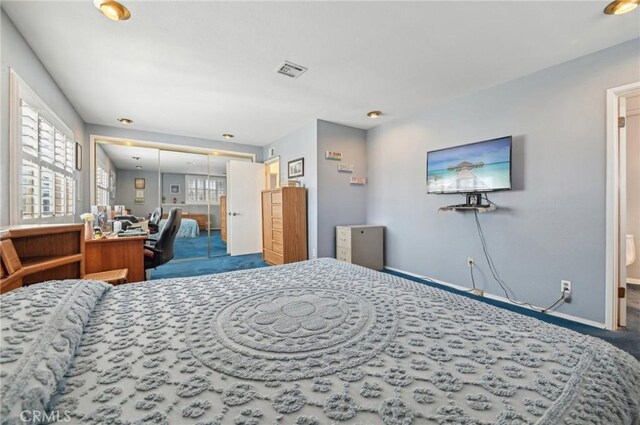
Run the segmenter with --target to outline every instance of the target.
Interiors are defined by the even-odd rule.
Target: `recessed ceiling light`
[[[135,167],[137,168],[135,169],[142,169],[143,167],[139,165]]]
[[[377,111],[371,111],[367,113],[367,116],[373,119],[377,118],[383,114],[381,113],[383,112],[375,110]]]
[[[222,135],[225,139],[233,139],[235,136],[232,134],[226,133]]]
[[[615,0],[606,6],[603,13],[610,15],[620,15],[628,13],[632,11],[638,7],[640,0]]]
[[[133,120],[128,118],[119,118],[116,120],[122,124],[129,125],[133,123]]]
[[[94,0],[94,3],[103,14],[108,18],[115,21],[128,20],[131,16],[130,12],[125,6],[118,2],[114,0]]]

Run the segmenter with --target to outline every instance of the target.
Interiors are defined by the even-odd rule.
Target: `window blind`
[[[205,204],[210,201],[213,204],[219,204],[220,200],[220,197],[226,194],[226,178],[224,177],[211,176],[207,178],[207,176],[186,175],[186,204]]]
[[[109,172],[105,169],[101,163],[98,163],[96,173],[96,200],[97,204],[102,206],[109,205],[110,189]]]
[[[20,157],[19,178],[20,217],[24,220],[35,220],[56,217],[73,216],[75,211],[74,194],[75,182],[74,173],[75,151],[75,143],[72,138],[45,118],[37,108],[23,99],[20,100],[20,129],[19,140],[21,153]]]

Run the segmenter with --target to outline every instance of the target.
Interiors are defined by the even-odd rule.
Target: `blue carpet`
[[[150,279],[159,279],[181,277],[197,276],[218,273],[240,270],[250,269],[269,266],[262,259],[262,254],[250,254],[241,256],[224,256],[204,259],[184,260],[173,260],[159,267],[156,270],[150,269],[151,274]]]
[[[640,310],[628,308],[628,327],[614,332],[609,330],[601,329],[564,319],[552,316],[511,304],[478,296],[433,282],[386,269],[385,268],[384,272],[440,289],[477,300],[550,323],[570,329],[583,334],[586,334],[600,338],[625,351],[633,355],[636,359],[640,360],[640,322]]]
[[[206,231],[201,231],[200,236],[195,238],[176,238],[174,245],[174,259],[185,259],[209,256],[208,251],[208,237]],[[227,255],[227,245],[221,240],[220,231],[216,230],[217,231],[211,231],[211,251],[210,256],[216,256]]]

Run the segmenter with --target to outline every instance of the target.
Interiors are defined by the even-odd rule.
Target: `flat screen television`
[[[473,193],[506,190],[511,190],[511,158],[512,136],[508,136],[499,138],[455,147],[427,152],[427,193],[432,194],[457,193]]]

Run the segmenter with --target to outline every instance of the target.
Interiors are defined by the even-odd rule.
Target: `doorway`
[[[633,332],[640,332],[640,284],[640,265],[638,265],[638,241],[640,229],[640,81],[607,90],[607,196],[606,257],[606,294],[605,323],[607,329],[614,330],[621,328]]]

